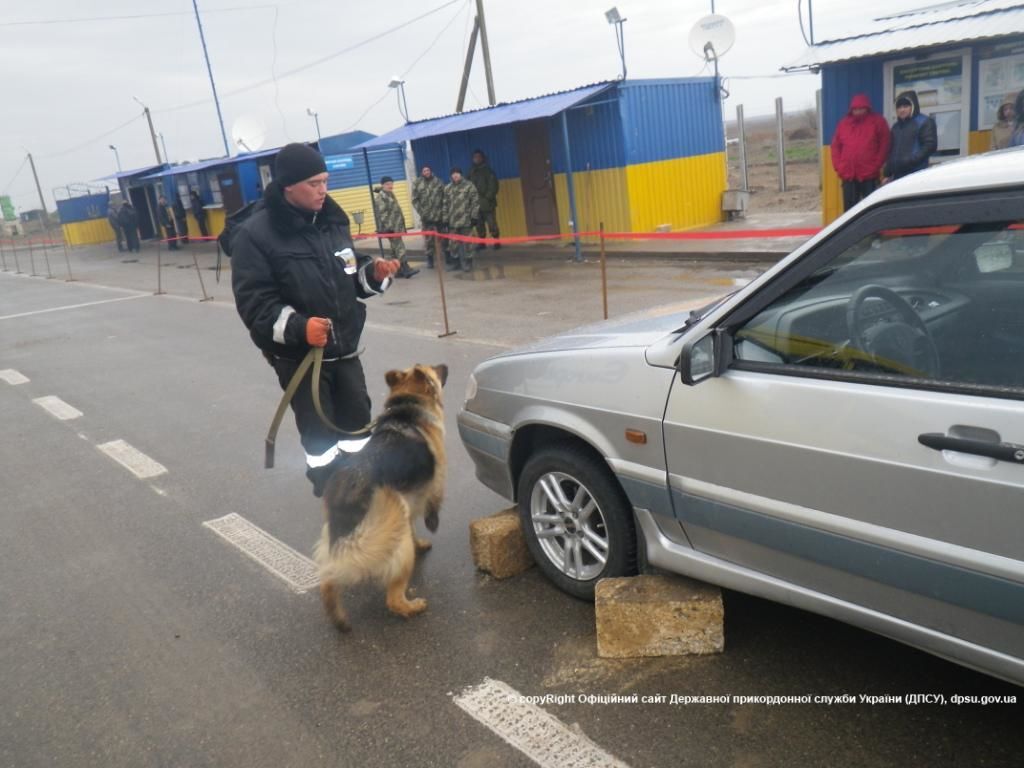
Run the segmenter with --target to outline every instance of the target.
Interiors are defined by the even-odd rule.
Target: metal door
[[[519,123],[517,130],[517,140],[521,182],[527,229],[529,235],[554,235],[560,232],[550,150],[548,121],[542,119]]]

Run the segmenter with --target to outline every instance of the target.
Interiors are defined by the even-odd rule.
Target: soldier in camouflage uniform
[[[423,166],[420,177],[414,180],[412,190],[412,203],[422,222],[423,229],[429,231],[442,231],[444,227],[444,204],[445,186],[439,178],[433,175],[431,166]],[[425,237],[427,268],[433,268],[436,249],[435,241],[437,237]],[[448,240],[441,240],[446,263],[450,260]]]
[[[483,238],[489,228],[491,238],[500,238],[496,217],[497,199],[499,188],[499,182],[495,173],[488,163],[486,157],[482,151],[478,149],[472,153],[472,167],[469,178],[475,186],[480,198],[480,212],[476,222],[477,236]],[[475,246],[478,251],[486,247],[482,243]],[[494,243],[494,250],[500,249],[500,243]]]
[[[472,231],[473,221],[479,216],[480,202],[478,193],[473,183],[462,178],[461,168],[453,167],[451,173],[451,183],[445,187],[443,215],[449,230],[452,234],[469,235]],[[468,255],[467,242],[453,241],[452,251],[454,259],[447,269],[452,270],[460,268],[464,271],[472,271],[472,257]]]
[[[381,233],[401,233],[406,231],[406,226],[402,210],[393,192],[394,183],[392,177],[384,176],[381,180],[381,185],[375,196],[374,204],[376,211],[378,228]],[[408,264],[404,242],[401,237],[387,238],[391,248],[392,258],[400,261],[400,270],[396,273],[398,277],[410,278],[420,271],[416,269],[411,269]]]

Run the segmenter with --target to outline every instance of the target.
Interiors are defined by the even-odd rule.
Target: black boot
[[[419,273],[420,269],[415,269],[410,267],[407,261],[402,259],[400,269],[397,275],[407,279],[412,277]]]

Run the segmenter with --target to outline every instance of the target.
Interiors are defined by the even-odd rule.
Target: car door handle
[[[995,443],[965,438],[953,437],[940,433],[925,433],[918,436],[919,443],[931,449],[943,451],[947,450],[962,453],[977,455],[1018,464],[1024,464],[1024,446],[1011,443]]]

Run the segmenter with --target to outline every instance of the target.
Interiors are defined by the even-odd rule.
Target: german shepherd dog
[[[446,477],[442,391],[448,375],[447,366],[416,365],[404,371],[390,370],[384,378],[391,391],[367,445],[329,479],[324,494],[325,525],[313,555],[319,571],[321,600],[330,620],[341,632],[350,630],[347,614],[340,602],[343,588],[365,581],[374,581],[386,589],[386,605],[390,611],[407,619],[427,609],[426,599],[408,599],[407,590],[415,562],[415,552],[430,549],[431,541],[417,538],[414,529],[416,518],[422,518],[431,533],[437,530]]]

